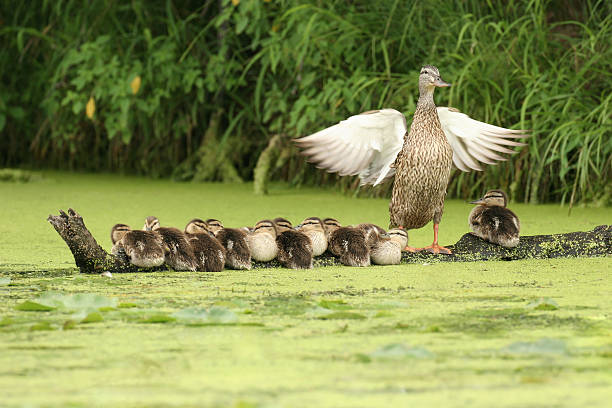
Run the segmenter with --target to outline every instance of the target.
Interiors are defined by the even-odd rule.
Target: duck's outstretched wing
[[[523,146],[527,144],[507,139],[525,138],[530,136],[526,130],[512,130],[477,121],[462,113],[456,109],[448,107],[437,107],[438,116],[444,132],[453,150],[453,163],[459,169],[466,172],[473,170],[482,170],[479,162],[490,164],[495,164],[499,161],[504,161],[508,159],[497,153],[507,153],[512,154],[517,152],[503,146]]]
[[[386,178],[394,175],[395,170],[391,167],[402,147],[404,138],[407,128],[405,115],[391,108],[367,112],[353,116],[335,125],[308,136],[294,140],[297,145],[303,149],[302,153],[319,168],[325,169],[329,172],[338,172],[341,176],[348,175],[359,175],[362,185],[369,184],[376,185],[380,183]]]

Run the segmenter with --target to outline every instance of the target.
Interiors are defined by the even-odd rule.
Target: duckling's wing
[[[496,152],[513,154],[517,152],[503,146],[525,146],[525,143],[508,140],[513,139],[530,137],[526,130],[513,130],[495,126],[482,122],[477,121],[462,113],[456,109],[448,107],[437,107],[438,116],[444,132],[453,150],[453,161],[456,167],[465,172],[476,170],[481,171],[480,163],[495,164],[499,161],[504,161],[508,159]]]
[[[308,136],[294,140],[298,147],[303,149],[302,153],[319,168],[325,169],[329,172],[338,172],[341,176],[348,175],[360,175],[361,185],[368,184],[378,185],[387,177],[393,176],[395,170],[391,166],[402,147],[405,133],[407,129],[405,115],[391,108],[366,112],[353,116],[335,125]]]

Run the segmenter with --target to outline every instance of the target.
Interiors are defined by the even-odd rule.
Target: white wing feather
[[[498,152],[512,154],[516,152],[503,146],[525,146],[525,143],[508,140],[509,139],[530,137],[525,130],[512,130],[477,121],[453,108],[445,107],[437,107],[438,116],[444,132],[453,150],[453,161],[456,167],[463,171],[468,172],[472,170],[482,170],[479,162],[490,164],[495,164],[499,161],[508,160],[503,156],[499,155]]]
[[[295,141],[309,161],[329,172],[336,172],[340,175],[360,175],[361,185],[370,184],[375,186],[395,174],[395,169],[391,167],[403,145],[405,135],[407,130],[406,119],[403,114],[393,109],[382,109],[353,116],[335,125]],[[523,146],[527,144],[507,139],[530,137],[525,130],[511,130],[479,122],[453,108],[438,106],[437,111],[442,128],[453,151],[453,161],[456,167],[463,171],[482,170],[480,163],[493,164],[507,159],[497,153],[507,153],[511,154],[516,152],[504,146]]]
[[[361,185],[368,184],[376,185],[381,183],[384,179],[393,175],[395,170],[390,168],[402,147],[405,133],[407,129],[406,120],[403,114],[393,109],[383,109],[376,111],[372,111],[353,116],[335,125],[295,141],[300,147],[304,149],[302,153],[319,168],[323,168],[330,172],[338,172],[341,176],[358,174],[361,180]]]

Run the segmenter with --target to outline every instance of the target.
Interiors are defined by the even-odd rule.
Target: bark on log
[[[410,253],[404,252],[402,258],[401,264],[444,262],[468,262],[494,260],[507,260],[585,257],[595,257],[612,256],[612,225],[601,225],[590,231],[548,235],[524,236],[520,238],[520,243],[516,248],[508,249],[485,241],[470,233],[464,235],[455,245],[446,246],[454,252],[450,255],[436,255],[424,252]],[[81,216],[70,208],[67,213],[61,210],[59,215],[50,215],[47,219],[70,248],[80,273],[98,273],[109,271],[114,273],[133,272],[148,272],[165,270],[165,267],[155,268],[140,268],[130,264],[126,257],[110,255],[97,242],[86,227]],[[342,265],[335,257],[327,253],[315,258],[313,263],[315,267]],[[276,260],[266,263],[254,262],[254,268],[282,267]]]

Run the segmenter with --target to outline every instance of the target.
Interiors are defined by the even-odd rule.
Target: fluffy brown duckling
[[[176,228],[170,227],[161,227],[157,217],[150,216],[146,218],[143,229],[146,231],[152,231],[160,235],[166,248],[165,261],[171,268],[177,271],[196,271],[198,267],[198,263],[191,245],[187,239],[186,234]]]
[[[132,230],[128,225],[122,224],[117,224],[111,228],[111,240],[113,244],[111,252],[114,255],[118,255],[123,251],[127,256],[131,263],[137,266],[147,268],[161,266],[164,262],[164,245],[160,235],[148,231]]]
[[[352,227],[342,227],[340,223],[335,219],[326,217],[323,221],[328,237],[328,248],[332,254],[338,256],[341,263],[348,266],[370,266],[370,252],[363,231],[360,229]]]
[[[494,243],[509,248],[516,247],[519,243],[519,239],[520,223],[518,217],[510,210],[506,207],[508,199],[506,193],[501,190],[489,190],[481,199],[471,202],[471,204],[478,204],[471,212],[469,216],[469,225],[475,235],[489,242]]]
[[[277,234],[276,233],[276,229],[273,222],[269,220],[262,220],[255,224],[252,232],[247,237],[248,245],[251,251],[251,255],[252,259],[262,262],[267,262],[276,258],[278,254],[278,247],[276,243]]]
[[[377,225],[369,223],[363,223],[358,225],[355,227],[363,231],[366,241],[366,242],[370,248],[378,241],[379,237],[384,235],[387,232],[383,228]]]
[[[251,251],[250,251],[247,239],[247,234],[244,230],[231,228],[224,228],[223,224],[218,220],[214,219],[208,219],[206,222],[208,230],[214,234],[226,251],[226,266],[232,269],[245,270],[251,270]]]
[[[188,241],[190,243],[197,261],[199,271],[216,272],[223,270],[226,262],[226,251],[220,242],[216,239],[212,233],[208,231],[206,222],[200,219],[192,219],[186,226],[184,230]]]
[[[299,231],[303,233],[310,238],[312,244],[313,256],[320,256],[327,250],[328,244],[327,236],[324,225],[321,219],[317,217],[309,217],[302,221],[296,228]]]
[[[278,251],[277,259],[286,267],[292,269],[308,269],[312,268],[313,250],[312,243],[309,237],[305,234],[294,229],[290,221],[280,217],[273,220],[277,233],[276,243],[278,247]]]
[[[392,265],[399,264],[401,260],[403,248],[407,245],[408,237],[406,230],[397,228],[394,228],[383,234],[378,235],[377,238],[370,247],[370,257],[372,263],[380,265]]]

